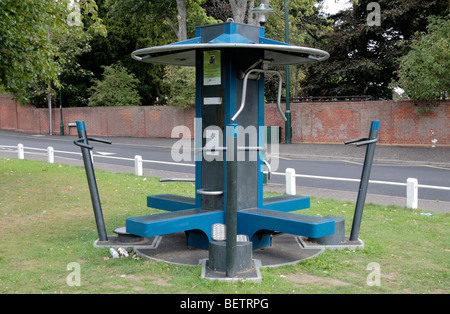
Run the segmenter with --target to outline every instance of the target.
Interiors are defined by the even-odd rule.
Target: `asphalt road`
[[[177,140],[169,139],[107,138],[113,141],[112,145],[93,142],[95,161],[110,165],[112,170],[115,166],[134,167],[133,161],[120,159],[108,158],[113,157],[129,158],[134,159],[135,155],[141,155],[144,160],[151,160],[167,162],[171,164],[144,163],[144,168],[157,170],[163,173],[167,171],[194,175],[194,167],[184,166],[188,164],[193,165],[193,160],[174,162],[171,156],[171,147]],[[321,155],[306,154],[295,154],[284,149],[286,146],[280,145],[279,158],[272,160],[271,165],[278,164],[278,168],[271,171],[284,172],[286,168],[294,168],[298,174],[360,179],[365,149],[360,147],[357,153],[347,156],[340,154],[335,150],[341,146],[319,146]],[[450,163],[431,163],[377,158],[373,165],[370,179],[374,180],[405,183],[409,177],[418,179],[419,184],[450,187]],[[81,149],[73,144],[74,136],[55,136],[27,134],[4,131],[0,131],[0,156],[6,153],[11,157],[11,149],[2,146],[16,146],[20,142],[26,147],[46,149],[49,145],[55,149],[55,157],[59,156],[68,161],[73,160],[82,161],[81,156],[74,154],[62,153],[67,152],[79,153]],[[322,189],[333,191],[347,191],[358,192],[359,183],[355,182],[349,182],[302,178],[297,178],[297,186]],[[405,186],[396,186],[376,184],[369,184],[368,193],[383,196],[406,197],[406,190]],[[450,191],[427,189],[419,189],[419,199],[450,202]],[[269,183],[283,185],[285,181],[284,177],[274,175]],[[32,151],[26,149],[26,158],[32,158],[27,155]],[[275,152],[268,150],[269,156]],[[329,149],[325,154],[324,149]]]

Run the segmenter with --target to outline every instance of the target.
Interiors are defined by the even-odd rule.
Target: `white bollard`
[[[53,147],[48,147],[47,150],[47,159],[48,163],[54,163],[54,151]]]
[[[408,178],[407,181],[407,205],[406,203],[407,208],[417,209],[418,207],[418,180],[415,178]]]
[[[18,159],[24,159],[24,148],[23,144],[19,143],[18,146]]]
[[[291,168],[287,168],[286,171],[286,193],[290,195],[296,195],[296,184],[295,169]]]
[[[140,155],[136,155],[135,158],[135,175],[139,176],[143,176],[142,158]]]

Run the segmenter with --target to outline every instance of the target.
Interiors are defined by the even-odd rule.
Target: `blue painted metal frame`
[[[271,245],[271,233],[280,232],[317,238],[329,235],[334,233],[334,220],[291,213],[291,211],[309,208],[310,202],[309,197],[293,196],[287,195],[263,199],[263,155],[260,151],[258,155],[257,198],[257,208],[237,210],[237,230],[239,234],[245,234],[252,240],[254,249]],[[126,219],[126,229],[128,233],[144,237],[149,237],[185,231],[187,235],[187,245],[208,249],[208,245],[211,240],[211,226],[215,223],[226,223],[226,175],[227,171],[226,154],[224,154],[224,205],[223,210],[209,210],[201,208],[201,195],[196,194],[195,198],[181,197],[166,194],[149,196],[147,200],[147,206],[170,211],[166,213],[130,218]],[[222,66],[221,70],[224,88],[224,120],[226,126],[236,111],[236,95],[238,82],[236,64],[236,52],[225,48],[222,52]],[[210,43],[253,43],[251,39],[237,33],[238,28],[251,26],[232,23],[225,23],[221,25],[205,27],[224,27],[224,31],[215,38],[208,39]],[[196,51],[196,105],[195,114],[196,118],[202,118],[202,110],[203,60],[202,51]],[[258,92],[258,146],[264,146],[264,81],[263,76],[259,79]],[[196,37],[180,43],[175,43],[170,45],[187,44],[198,44],[206,42],[202,33],[203,26],[196,29]],[[195,163],[196,191],[202,187],[201,159],[196,156]],[[259,38],[255,42],[277,45],[286,45],[283,43],[264,38],[264,28],[259,28]],[[197,125],[195,129],[195,148],[202,148],[202,127]]]
[[[334,233],[334,220],[298,214],[288,212],[309,208],[310,202],[309,197],[289,195],[284,195],[263,199],[262,208],[238,210],[238,234],[246,234],[253,243],[253,249],[271,246],[271,234],[275,231],[317,238]],[[171,211],[171,213],[165,213],[132,218],[127,219],[126,227],[127,232],[141,236],[151,236],[167,234],[182,231],[187,231],[187,237],[188,245],[208,250],[208,244],[211,239],[211,226],[215,223],[226,223],[225,211],[212,211],[195,208],[195,199],[186,197],[181,200],[173,199],[173,195],[156,195],[148,197],[150,207]],[[201,234],[194,230],[201,230]]]
[[[219,210],[214,211],[195,208],[197,209],[191,209],[165,213],[129,218],[126,221],[126,228],[127,232],[132,231],[133,234],[143,237],[149,237],[197,229],[203,231],[211,242],[211,225],[218,222],[223,223],[223,212]]]
[[[266,198],[263,199],[263,205],[259,207],[259,208],[284,212],[289,212],[299,210],[306,209],[310,207],[310,198],[308,197],[293,195],[281,195],[283,196],[278,196]]]
[[[158,195],[147,196],[147,207],[165,210],[170,211],[177,211],[181,210],[192,209],[198,207],[196,203],[194,198],[188,197],[184,197],[175,195],[167,194],[162,194]]]
[[[328,235],[333,234],[335,224],[334,220],[311,216],[302,215],[293,213],[287,213],[273,210],[259,209],[249,209],[238,211],[238,233],[248,234],[251,239],[254,234],[261,230],[277,231],[297,235],[317,238]]]

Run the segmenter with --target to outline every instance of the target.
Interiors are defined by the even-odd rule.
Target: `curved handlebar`
[[[89,145],[87,145],[84,143],[81,142],[85,139],[81,138],[79,139],[74,140],[74,144],[80,147],[86,148],[87,149],[91,149],[89,150],[93,149],[93,146]]]
[[[242,98],[240,107],[233,117],[230,120],[234,122],[242,111],[244,109],[246,96],[247,82],[250,74],[255,72],[260,73],[273,73],[278,75],[279,79],[279,84],[277,102],[277,108],[281,116],[284,121],[288,121],[281,109],[281,101],[282,83],[282,79],[281,75],[278,71],[274,70],[254,69],[250,69],[245,75],[243,81]]]
[[[270,165],[267,161],[268,160],[263,160],[263,162],[266,166],[268,171],[268,174],[267,179],[269,180],[271,179],[271,175],[272,171]]]
[[[91,137],[87,137],[88,140],[90,140],[94,141],[108,144],[112,144],[112,141],[98,138]]]
[[[198,189],[196,192],[199,194],[204,195],[216,196],[224,194],[223,193],[223,191],[210,191],[202,189]]]
[[[84,142],[84,138],[79,138],[75,140],[74,139],[74,144],[80,147],[81,147],[92,150],[93,148],[93,146],[85,144]],[[108,144],[112,144],[112,142],[108,140],[97,138],[91,137],[87,137],[87,139],[92,141],[104,143]]]

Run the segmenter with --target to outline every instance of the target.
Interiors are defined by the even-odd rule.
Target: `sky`
[[[350,8],[351,6],[351,1],[349,0],[325,0],[323,6],[323,11],[329,14],[334,14],[338,12],[343,9]]]

